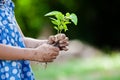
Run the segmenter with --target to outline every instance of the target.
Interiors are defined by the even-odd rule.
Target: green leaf
[[[76,25],[77,25],[78,19],[76,15],[77,14],[72,13],[70,16],[71,21]]]
[[[67,13],[65,15],[58,11],[54,11],[50,12],[44,15],[46,16],[50,16],[54,17],[49,19],[51,19],[53,24],[57,26],[54,26],[54,30],[55,29],[59,32],[57,33],[61,33],[61,32],[63,29],[66,33],[67,29],[68,31],[67,24],[70,24],[72,22],[76,25],[77,25],[78,19],[76,15],[77,14],[71,13],[73,14]]]
[[[65,22],[65,24],[71,24],[71,22]]]
[[[55,20],[57,19],[53,18],[50,17],[51,20]]]
[[[61,24],[60,20],[53,20],[52,23],[59,26]]]
[[[58,32],[59,31],[58,27],[54,26],[54,30],[55,28]]]
[[[64,15],[62,13],[58,13],[58,14],[54,16],[59,20],[63,20],[64,19]]]
[[[70,17],[70,13],[66,13],[66,17]]]
[[[58,14],[62,12],[57,11],[54,11],[50,12],[44,15],[47,16],[53,16]]]
[[[51,22],[54,23],[52,24],[58,25],[57,21],[56,20]]]
[[[60,31],[64,30],[63,29],[63,25],[60,25],[59,28]]]
[[[65,23],[63,26],[65,33],[68,29],[66,24]]]

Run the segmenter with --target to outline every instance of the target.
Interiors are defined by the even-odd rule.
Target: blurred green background
[[[56,10],[60,11],[64,13],[68,12],[73,13],[75,13],[78,17],[79,23],[78,21],[78,26],[70,25],[69,26],[69,31],[66,32],[66,35],[68,35],[70,39],[78,39],[82,41],[86,42],[95,46],[99,48],[115,49],[120,47],[120,41],[119,34],[120,36],[119,25],[120,27],[119,20],[119,7],[120,1],[118,0],[111,1],[103,0],[68,0],[33,0],[12,0],[14,1],[16,6],[15,11],[15,15],[16,13],[17,20],[24,33],[24,35],[36,38],[40,35],[44,27],[45,28],[46,26],[46,29],[51,29],[51,31],[55,33],[55,29],[54,31],[51,27],[53,26],[50,21],[49,18],[44,16],[47,13],[51,11]]]
[[[60,11],[63,13],[69,12],[71,13],[75,13],[78,17],[78,25],[76,26],[72,25],[68,25],[68,29],[70,30],[65,33],[69,38],[71,41],[74,40],[78,40],[79,42],[78,44],[74,44],[77,42],[71,42],[70,52],[69,50],[68,53],[71,52],[71,55],[74,55],[74,58],[67,59],[61,63],[59,60],[55,63],[48,65],[48,67],[45,71],[43,68],[42,69],[40,64],[37,64],[33,63],[32,67],[34,72],[37,79],[38,80],[120,80],[119,73],[120,75],[120,58],[119,53],[120,43],[120,39],[119,34],[120,36],[119,25],[120,27],[119,21],[119,17],[120,13],[119,8],[120,1],[118,0],[111,1],[105,0],[13,0],[15,4],[15,12],[16,18],[25,36],[36,38],[41,38],[41,36],[46,36],[48,37],[49,35],[56,34],[56,30],[53,30],[52,25],[49,18],[44,16],[47,13],[54,10]],[[94,53],[98,56],[93,57],[89,59],[89,57]],[[99,51],[100,55],[99,56],[97,51],[96,53],[96,48],[100,50]],[[82,49],[81,46],[75,46],[79,44],[82,44]],[[86,63],[86,54],[87,56],[88,61]],[[80,49],[82,51],[74,52]],[[83,56],[84,54],[85,58]],[[90,45],[89,47],[87,46]]]

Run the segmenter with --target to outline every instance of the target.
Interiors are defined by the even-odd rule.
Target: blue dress
[[[17,23],[15,19],[14,12],[14,5],[12,1],[10,0],[0,0],[0,44],[4,44],[8,45],[13,46],[24,48],[25,48],[25,44],[24,43],[21,35],[19,31],[18,32]],[[30,62],[27,60],[0,60],[0,80],[34,80],[34,77],[30,66]],[[18,54],[20,54],[19,52]]]

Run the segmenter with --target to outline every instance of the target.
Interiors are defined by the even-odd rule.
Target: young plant
[[[54,25],[54,29],[56,29],[58,34],[59,34],[64,30],[65,33],[68,29],[67,24],[71,24],[72,21],[75,25],[77,25],[78,19],[76,15],[77,14],[71,13],[73,14],[67,13],[65,15],[62,13],[58,11],[54,11],[50,12],[44,15],[50,17],[51,21],[55,26]],[[59,46],[59,41],[55,43],[54,42],[54,46],[60,47]],[[47,67],[47,63],[46,61],[46,65]]]
[[[68,29],[67,24],[71,24],[72,21],[75,25],[77,25],[78,19],[76,15],[77,14],[71,13],[73,14],[67,13],[65,15],[62,13],[58,11],[54,11],[50,12],[44,15],[50,17],[51,21],[55,26],[54,25],[54,29],[56,29],[58,33],[60,33],[64,30],[65,33]]]

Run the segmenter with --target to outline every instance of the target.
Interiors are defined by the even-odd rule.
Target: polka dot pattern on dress
[[[23,39],[19,31],[18,32],[17,23],[15,19],[14,12],[14,4],[11,0],[0,0],[0,44],[6,44],[4,45],[14,46],[18,47],[25,48],[25,43],[24,45]],[[27,60],[11,60],[13,61],[9,60],[0,60],[0,80],[34,80],[34,77],[30,66],[30,62]],[[4,1],[4,3],[2,2]],[[18,54],[20,54],[19,52]]]

